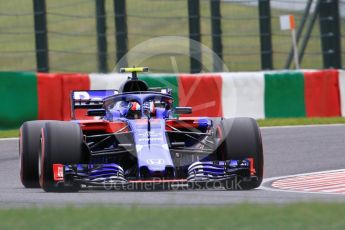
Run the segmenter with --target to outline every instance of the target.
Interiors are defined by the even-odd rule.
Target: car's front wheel
[[[54,180],[53,164],[61,164],[65,165],[85,163],[85,158],[82,147],[83,143],[83,136],[79,125],[70,122],[58,121],[48,122],[42,130],[41,135],[41,147],[39,153],[39,182],[44,191],[49,192],[72,192],[80,190],[80,186],[76,184],[72,186],[57,185]]]
[[[255,174],[258,180],[248,181],[240,181],[238,189],[246,189],[244,190],[253,189],[259,187],[262,182],[263,176],[263,169],[264,161],[261,134],[260,130],[255,120],[251,118],[243,117],[237,118],[225,119],[221,121],[217,130],[217,134],[221,142],[217,152],[217,157],[219,160],[244,159],[252,159],[254,164]]]
[[[20,178],[23,185],[27,188],[40,188],[39,182],[38,163],[38,154],[40,146],[40,136],[41,130],[45,125],[47,121],[27,121],[21,126],[20,131],[19,146],[20,168]]]

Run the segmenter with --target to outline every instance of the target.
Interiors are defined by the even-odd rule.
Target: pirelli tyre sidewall
[[[239,189],[245,189],[243,190],[253,189],[259,187],[262,181],[263,177],[263,168],[264,162],[262,141],[261,137],[261,133],[259,128],[255,120],[251,118],[244,117],[235,118],[223,119],[220,123],[217,129],[217,136],[222,140],[218,148],[217,155],[218,160],[242,159],[247,158],[253,158],[254,162],[254,167],[256,172],[255,176],[258,176],[258,181],[241,181]]]
[[[84,155],[82,150],[83,138],[82,132],[79,125],[71,122],[56,121],[46,123],[45,127],[41,131],[41,147],[39,153],[39,162],[40,166],[39,175],[39,182],[44,191],[49,192],[76,192],[81,188],[78,185],[65,187],[63,184],[57,185],[54,181],[53,164],[64,164],[62,165],[84,163]]]
[[[19,146],[20,168],[20,178],[23,185],[27,188],[40,188],[39,182],[38,167],[38,154],[40,146],[40,136],[41,130],[45,125],[47,121],[27,121],[21,126],[20,131]]]

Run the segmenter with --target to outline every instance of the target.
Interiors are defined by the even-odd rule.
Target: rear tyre
[[[20,168],[20,176],[22,184],[27,188],[40,188],[39,182],[38,165],[38,154],[40,146],[40,136],[41,130],[45,125],[47,121],[29,121],[22,124],[20,131],[19,146]]]
[[[62,184],[56,184],[54,181],[53,164],[61,164],[65,165],[70,164],[78,164],[85,163],[83,151],[82,152],[83,138],[82,132],[78,124],[61,121],[56,121],[47,123],[41,133],[41,148],[39,152],[39,165],[40,163],[39,178],[40,186],[47,192],[75,192],[80,189],[80,185],[65,186]]]
[[[239,159],[252,158],[254,161],[255,175],[259,179],[256,181],[240,181],[238,189],[243,189],[247,190],[252,189],[259,187],[262,182],[263,176],[263,169],[264,161],[262,144],[261,133],[257,124],[255,120],[251,118],[242,117],[236,118],[226,119],[222,120],[217,131],[218,135],[222,141],[217,153],[217,159],[222,160]]]

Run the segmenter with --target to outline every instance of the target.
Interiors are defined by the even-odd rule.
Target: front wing
[[[69,165],[53,164],[54,180],[55,186],[61,186],[66,187],[79,185],[85,188],[95,188],[109,190],[163,190],[196,189],[215,189],[242,190],[241,183],[249,181],[255,181],[259,179],[255,176],[255,171],[252,159],[247,159],[243,160],[215,161],[199,162],[195,162],[188,167],[188,178],[151,178],[147,179],[129,178],[125,178],[125,173],[121,166],[114,163],[106,164],[83,164]]]

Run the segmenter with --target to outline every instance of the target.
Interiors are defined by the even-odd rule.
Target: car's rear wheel
[[[39,182],[44,191],[49,192],[77,192],[81,187],[78,184],[66,186],[63,184],[58,184],[54,182],[53,164],[61,164],[65,165],[85,163],[85,157],[83,153],[83,136],[79,125],[70,122],[58,121],[50,122],[46,124],[41,133],[41,147],[39,153],[39,163],[40,167],[39,174]]]
[[[20,167],[20,176],[22,184],[27,188],[40,188],[39,182],[38,165],[38,154],[40,146],[40,137],[41,129],[43,128],[47,121],[27,121],[21,126],[20,131],[19,145]]]
[[[254,162],[255,175],[257,178],[257,180],[247,181],[243,180],[238,183],[238,188],[233,189],[246,189],[244,190],[253,189],[259,187],[262,181],[263,177],[263,167],[264,163],[263,150],[262,144],[261,133],[257,124],[255,120],[251,118],[241,117],[237,118],[225,119],[221,121],[217,130],[217,136],[221,139],[221,143],[218,149],[217,154],[217,158],[220,160],[242,159],[251,158]]]

